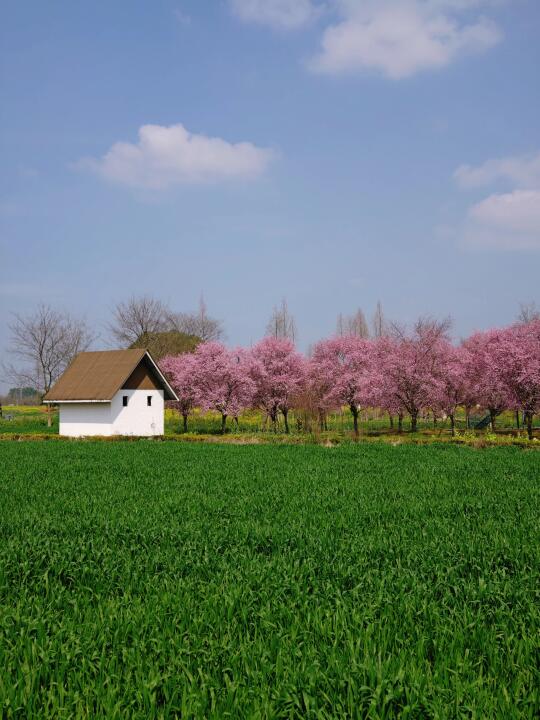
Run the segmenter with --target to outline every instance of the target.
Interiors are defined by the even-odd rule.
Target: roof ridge
[[[148,348],[116,348],[118,349],[96,350],[89,350],[81,351],[74,357],[78,357],[81,355],[111,353],[127,353],[140,352],[144,353],[148,352]]]

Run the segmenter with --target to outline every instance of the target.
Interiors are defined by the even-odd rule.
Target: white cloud
[[[454,178],[462,188],[473,189],[491,185],[501,180],[512,183],[514,187],[513,191],[502,193],[494,193],[476,203],[469,208],[465,224],[463,236],[466,244],[505,249],[540,249],[540,153],[527,156],[516,156],[490,160],[477,167],[463,165],[455,171]]]
[[[479,166],[462,165],[455,171],[454,176],[457,182],[462,188],[469,189],[485,186],[500,180],[509,181],[519,187],[540,187],[540,153],[535,155],[510,157],[490,160]]]
[[[470,208],[465,231],[465,240],[471,244],[495,247],[503,249],[540,249],[540,190],[516,190],[510,193],[500,194],[493,194]]]
[[[230,0],[231,8],[235,15],[243,21],[266,25],[278,29],[288,30],[298,28],[305,25],[319,14],[321,8],[309,0]]]
[[[442,68],[462,56],[487,50],[500,41],[501,33],[493,21],[485,17],[480,17],[470,24],[461,23],[458,16],[460,10],[468,9],[480,3],[474,0],[367,0],[361,3],[350,0],[344,0],[339,4],[342,20],[326,29],[323,35],[321,53],[310,61],[309,66],[315,72],[337,74],[371,70],[378,71],[393,79],[406,78],[420,71]]]
[[[89,169],[108,180],[133,187],[161,189],[180,184],[195,184],[257,177],[264,172],[274,155],[272,150],[260,148],[249,142],[230,143],[220,138],[192,134],[181,124],[171,126],[145,125],[139,129],[138,143],[116,142],[101,159],[84,159],[78,164],[84,168]]]

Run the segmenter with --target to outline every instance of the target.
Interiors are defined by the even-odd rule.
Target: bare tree
[[[337,319],[336,331],[338,336],[352,336],[364,338],[369,337],[369,331],[365,316],[362,310],[359,308],[354,315],[348,317],[344,316],[340,313]]]
[[[194,313],[168,313],[168,321],[171,329],[184,334],[197,337],[204,342],[221,340],[224,336],[223,325],[221,321],[208,315],[206,304],[201,294],[198,311]]]
[[[349,326],[350,324],[350,334],[358,337],[365,338],[369,337],[369,330],[367,322],[363,311],[359,308],[357,311],[350,319]]]
[[[284,298],[279,306],[275,306],[266,328],[266,334],[269,336],[282,339],[289,339],[294,343],[297,338],[297,333],[296,324],[294,318],[289,311],[286,299]]]
[[[520,310],[517,317],[517,322],[519,323],[526,324],[536,320],[540,320],[540,309],[535,305],[537,304],[533,301],[526,303],[520,303]]]
[[[41,396],[45,395],[77,354],[87,349],[95,337],[91,332],[84,320],[76,319],[66,313],[53,310],[50,306],[40,305],[34,314],[26,316],[14,315],[14,320],[9,326],[11,333],[11,344],[7,352],[14,358],[14,362],[4,367],[4,373],[20,387],[34,387]],[[51,423],[51,417],[49,412],[49,426]]]
[[[434,343],[442,339],[448,339],[448,334],[453,324],[453,320],[449,316],[440,320],[434,318],[429,316],[422,316],[414,324],[410,332],[406,326],[396,323],[391,323],[388,329],[388,333],[395,338],[399,340],[407,340],[413,338],[425,338],[427,346],[431,348]]]
[[[168,330],[168,319],[170,312],[166,306],[158,300],[149,296],[132,297],[126,302],[118,303],[114,311],[113,320],[109,325],[109,330],[116,343],[123,348],[138,342],[146,336]]]
[[[380,301],[378,301],[376,307],[372,320],[372,328],[373,336],[376,338],[382,337],[387,334],[388,329],[386,320],[383,312],[382,305]]]

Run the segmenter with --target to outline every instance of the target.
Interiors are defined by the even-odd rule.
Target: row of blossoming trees
[[[275,427],[281,415],[288,433],[290,409],[309,410],[316,415],[322,429],[328,413],[345,406],[350,410],[357,435],[359,412],[365,408],[378,408],[397,418],[400,430],[404,416],[410,416],[412,432],[416,431],[419,414],[429,410],[436,416],[447,416],[454,434],[456,412],[459,407],[464,409],[468,424],[472,408],[480,407],[489,413],[493,429],[497,416],[504,410],[513,410],[522,415],[531,439],[533,415],[540,412],[540,321],[518,324],[505,328],[476,333],[457,346],[449,341],[446,324],[430,320],[419,320],[410,334],[397,330],[390,336],[371,340],[352,336],[330,338],[317,343],[308,357],[297,352],[291,341],[267,337],[250,349],[229,349],[217,342],[203,343],[192,353],[166,357],[160,363],[178,394],[179,402],[174,404],[183,417],[186,431],[189,415],[195,407],[221,413],[223,432],[228,417],[235,418],[246,408],[260,408]]]

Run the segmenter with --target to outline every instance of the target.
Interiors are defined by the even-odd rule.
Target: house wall
[[[111,408],[111,403],[106,403],[61,403],[59,406],[59,434],[65,436],[76,437],[102,435],[112,435]]]
[[[124,389],[118,391],[111,401],[112,434],[142,436],[164,435],[164,391],[160,389]],[[128,407],[123,407],[123,395],[128,397]],[[152,397],[152,405],[148,407],[147,402],[148,395]]]

